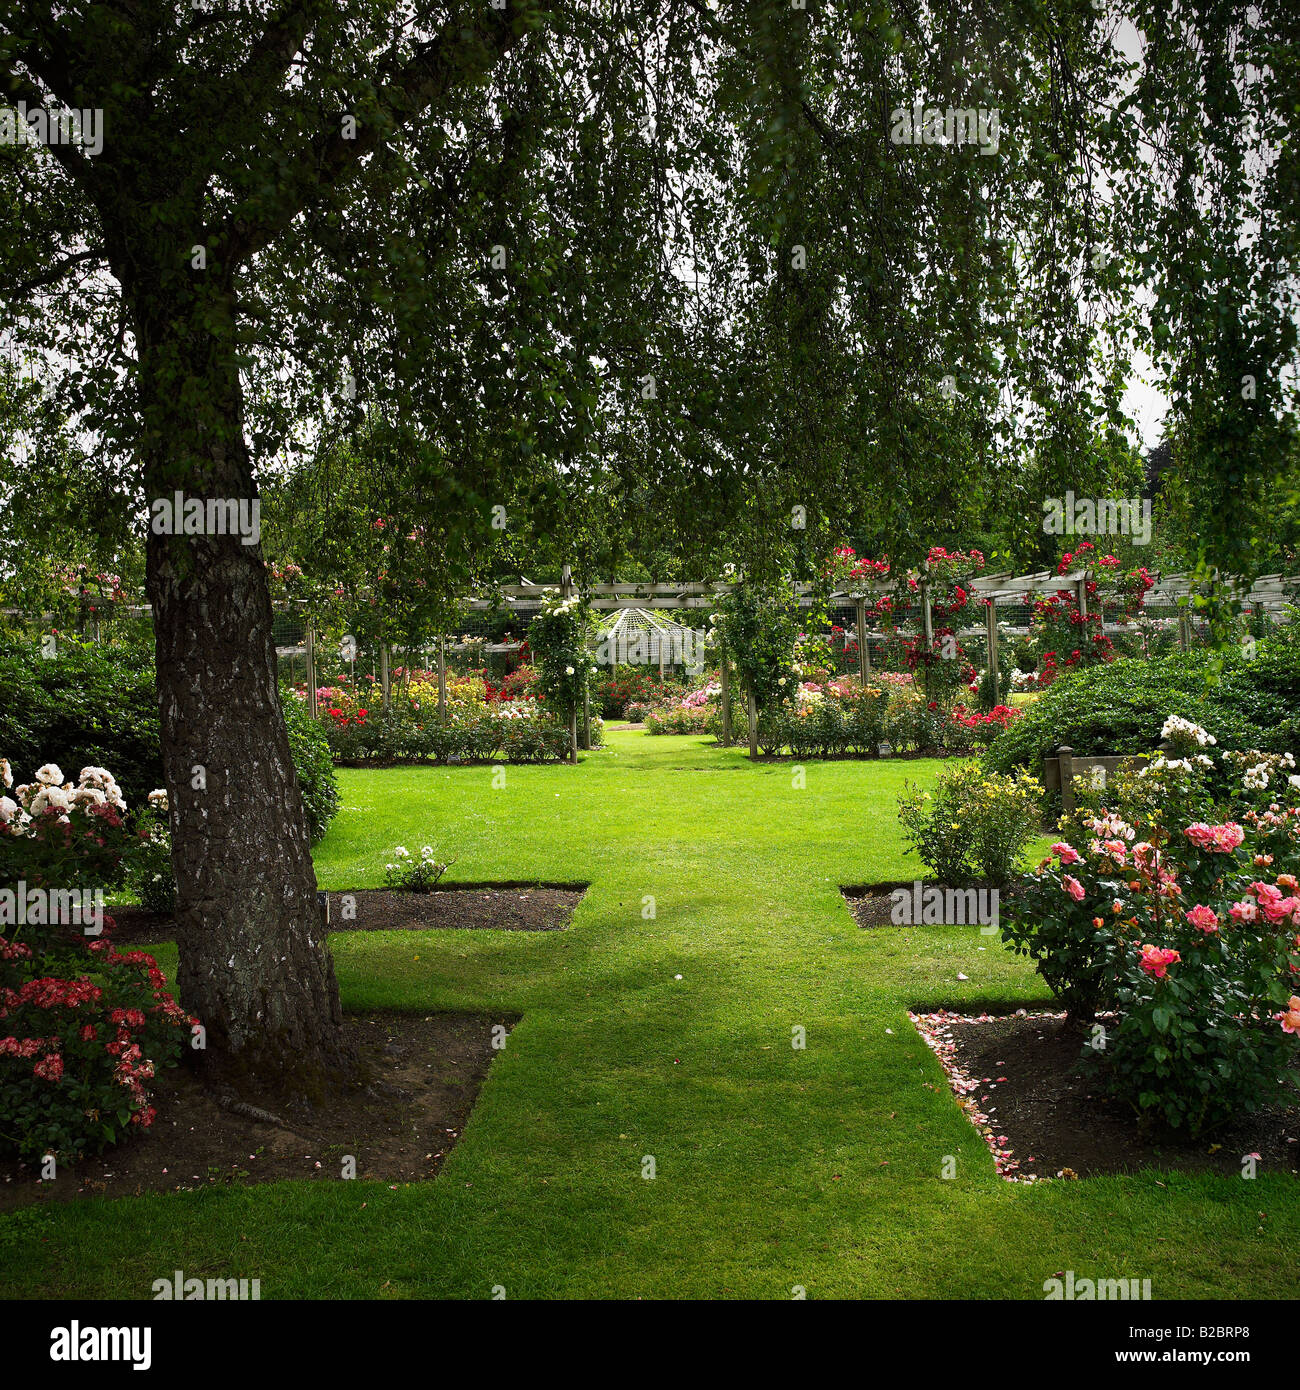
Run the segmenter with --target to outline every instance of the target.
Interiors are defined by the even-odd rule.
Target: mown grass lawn
[[[263,1297],[490,1297],[497,1285],[510,1297],[790,1298],[797,1285],[811,1297],[1042,1298],[1044,1279],[1070,1268],[1080,1277],[1150,1277],[1154,1297],[1292,1297],[1300,1217],[1295,1180],[1156,1173],[1029,1186],[1003,1183],[905,1014],[910,1005],[995,1005],[1046,997],[1029,968],[972,926],[859,930],[842,903],[837,885],[909,876],[920,869],[902,850],[893,804],[905,778],[932,778],[935,763],[807,763],[805,789],[793,788],[790,764],[754,764],[701,738],[657,738],[617,731],[578,767],[512,768],[498,791],[487,768],[343,772],[344,809],[317,854],[323,888],[376,886],[395,843],[458,855],[451,878],[589,880],[591,888],[565,933],[446,932],[337,935],[332,940],[346,1008],[499,1010],[524,1016],[492,1069],[465,1135],[434,1183],[299,1182],[48,1207],[0,1238],[0,1285],[8,1296],[148,1296],[152,1281],[180,1267],[189,1275],[260,1278]],[[940,1178],[944,1155],[957,1157],[956,1179]],[[794,1026],[806,1028],[806,1050],[791,1048]],[[657,1177],[642,1178],[644,1157],[653,1156]]]

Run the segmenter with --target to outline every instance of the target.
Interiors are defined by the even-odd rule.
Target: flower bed
[[[656,735],[673,734],[704,734],[716,731],[720,710],[721,686],[716,677],[710,677],[703,685],[669,702],[647,709],[643,718],[647,733]]]

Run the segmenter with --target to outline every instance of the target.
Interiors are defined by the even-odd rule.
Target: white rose
[[[395,850],[395,855],[399,858],[409,858],[409,851],[403,846],[398,845]]]
[[[8,797],[0,797],[0,824],[9,824],[17,813],[19,808],[16,802]]]
[[[13,784],[13,778],[11,766],[7,759],[0,759],[0,784],[7,788],[12,788]]]
[[[63,774],[57,765],[50,763],[41,767],[35,774],[36,780],[46,786],[61,784],[63,780]]]
[[[574,674],[574,668],[571,666],[567,666],[565,669],[565,674],[571,676]]]

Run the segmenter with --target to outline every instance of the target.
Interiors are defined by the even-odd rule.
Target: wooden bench
[[[1049,790],[1061,790],[1063,815],[1073,814],[1076,803],[1074,784],[1077,780],[1100,780],[1103,788],[1114,773],[1123,769],[1138,766],[1152,755],[1092,755],[1076,756],[1070,746],[1060,746],[1055,753],[1044,758],[1042,783]]]

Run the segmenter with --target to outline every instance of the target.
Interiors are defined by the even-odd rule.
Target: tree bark
[[[308,828],[279,700],[271,604],[260,544],[244,544],[241,535],[156,535],[151,525],[147,545],[147,587],[153,607],[163,760],[169,797],[177,903],[180,996],[207,1031],[202,1065],[242,1092],[309,1099],[352,1070],[343,1042],[340,1001],[312,864]],[[244,437],[241,387],[231,345],[198,340],[202,361],[186,362],[186,341],[170,336],[141,348],[141,381],[151,422],[144,459],[145,498],[171,497],[178,487],[188,497],[252,500],[257,493]]]

